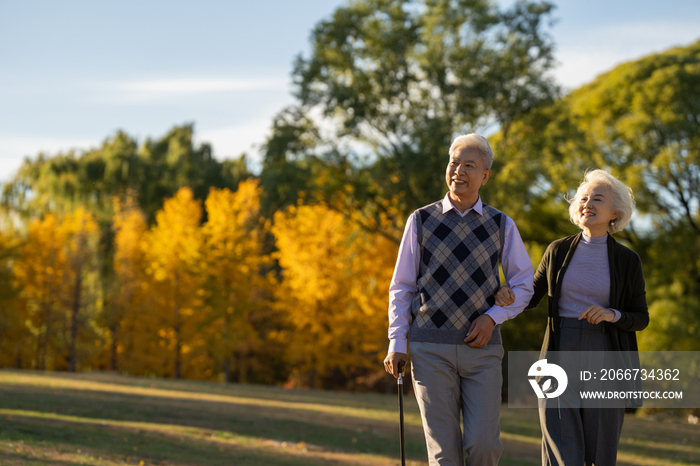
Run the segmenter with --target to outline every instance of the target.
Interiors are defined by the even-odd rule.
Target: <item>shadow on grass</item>
[[[618,450],[618,465],[623,466],[639,465],[652,466],[687,465],[700,464],[700,427],[681,423],[677,420],[673,422],[662,422],[638,418],[629,413],[625,420]],[[541,438],[537,409],[510,409],[503,407],[501,413],[501,426],[505,443],[510,436],[515,442],[507,446],[503,456],[509,455],[512,461],[518,461],[517,455],[524,453],[530,456],[530,462],[534,459],[538,447],[532,444],[532,438]],[[517,442],[520,435],[527,437],[526,442]]]
[[[184,399],[174,399],[83,390],[55,389],[46,387],[0,385],[0,409],[10,409],[73,416],[95,420],[109,420],[153,423],[219,431],[243,436],[297,444],[303,442],[332,451],[339,450],[346,452],[375,454],[394,458],[399,449],[398,434],[398,425],[383,421],[311,412],[295,409],[285,409]],[[408,458],[421,460],[427,457],[420,427],[410,426],[408,430],[406,450]],[[67,436],[63,441],[79,442],[73,431],[87,429],[74,426],[64,432],[54,433],[54,437]],[[23,421],[32,425],[59,421],[45,419],[33,420],[24,417]],[[30,437],[40,439],[31,432],[26,432],[24,438]],[[15,421],[4,421],[9,428],[18,418],[14,416]],[[87,428],[100,430],[102,426]]]
[[[281,389],[274,387],[217,384],[204,382],[139,378],[103,373],[81,374],[44,373],[0,370],[0,409],[26,411],[24,415],[0,413],[0,463],[15,466],[70,466],[81,463],[74,455],[77,449],[106,457],[110,464],[125,464],[124,458],[148,458],[147,464],[255,465],[262,464],[396,464],[398,455],[398,416],[395,396]],[[630,417],[625,421],[618,464],[658,466],[700,464],[700,426],[659,423]],[[501,412],[502,437],[506,448],[500,465],[538,465],[541,434],[536,410],[504,408]],[[407,427],[407,456],[415,462],[425,463],[426,452],[418,411],[413,398],[406,397]],[[38,452],[32,460],[27,452],[8,448],[14,442],[23,442]],[[311,451],[303,457],[295,447],[304,441]],[[45,417],[41,413],[55,413],[58,418]],[[363,459],[363,454],[377,455]]]
[[[225,465],[260,465],[283,466],[305,464],[328,464],[326,460],[283,451],[279,448],[271,448],[262,442],[256,445],[234,444],[216,440],[210,432],[191,433],[187,435],[170,434],[110,425],[106,426],[96,426],[72,422],[16,416],[10,422],[5,415],[0,440],[14,442],[21,441],[48,456],[78,451],[97,457],[106,456],[115,461],[132,462],[138,464],[139,460],[144,460],[148,464],[195,464],[204,466]],[[78,460],[71,462],[33,457],[32,461],[55,465],[84,464]],[[14,458],[28,455],[13,454]]]
[[[656,460],[656,464],[671,464],[694,465],[700,464],[700,426],[696,425],[683,424],[679,422],[661,422],[651,419],[640,419],[628,414],[625,420],[618,452],[618,464],[624,466],[643,463],[635,463],[634,459],[626,459],[631,456],[648,460]]]
[[[15,453],[11,453],[0,456],[3,466],[12,466],[16,465],[27,466],[75,466],[81,464],[81,462],[60,460],[55,460],[43,458],[36,458],[27,454]]]
[[[501,409],[501,416],[500,420],[501,430],[505,432],[526,436],[535,439],[538,443],[541,438],[541,431],[539,423],[539,415],[536,409],[508,408],[504,405]]]
[[[64,372],[46,372],[5,369],[0,369],[0,376],[17,377],[24,377],[39,381],[39,385],[45,384],[44,380],[48,378],[62,380],[73,385],[79,385],[79,381],[116,385],[124,387],[132,387],[187,392],[196,395],[207,394],[216,395],[254,398],[260,400],[280,401],[292,403],[311,404],[321,403],[330,406],[373,409],[387,409],[392,410],[396,408],[396,394],[391,397],[382,394],[372,393],[356,393],[320,390],[292,389],[283,389],[273,386],[249,384],[228,384],[214,383],[207,381],[137,377],[107,372],[68,373]]]

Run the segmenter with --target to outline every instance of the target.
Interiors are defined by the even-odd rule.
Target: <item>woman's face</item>
[[[578,207],[579,223],[587,236],[592,237],[604,236],[607,232],[609,223],[619,215],[613,210],[612,199],[612,190],[608,185],[597,182],[591,182],[580,189],[578,201]]]

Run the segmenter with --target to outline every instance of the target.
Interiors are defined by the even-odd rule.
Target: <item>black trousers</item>
[[[565,466],[612,466],[616,464],[618,446],[624,418],[624,407],[616,408],[607,408],[587,407],[575,408],[567,407],[578,404],[550,398],[540,400],[539,416],[543,436],[542,451],[542,464],[546,466],[552,465]],[[605,333],[601,324],[594,325],[582,320],[571,318],[561,318],[561,328],[559,346],[560,351],[611,351],[612,347],[609,334]]]

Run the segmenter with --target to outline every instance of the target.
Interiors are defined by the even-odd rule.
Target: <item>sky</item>
[[[106,2],[67,0],[0,0],[0,182],[10,179],[26,156],[34,157],[41,151],[51,154],[72,149],[80,151],[98,146],[120,129],[141,142],[148,137],[161,138],[174,126],[194,122],[196,141],[212,143],[214,155],[220,160],[236,157],[245,152],[254,169],[260,159],[259,146],[265,141],[274,115],[295,101],[291,93],[291,74],[295,56],[310,53],[310,30],[347,0],[228,0],[169,1],[149,0]],[[554,78],[566,89],[574,89],[620,63],[680,45],[688,45],[700,39],[700,0],[555,0],[554,23],[549,30],[556,45]],[[513,0],[499,0],[499,5],[508,6]]]

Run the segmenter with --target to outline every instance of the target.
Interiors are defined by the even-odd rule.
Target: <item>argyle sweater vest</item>
[[[483,205],[482,216],[472,210],[463,217],[453,209],[442,213],[442,200],[419,209],[415,213],[420,259],[417,287],[411,306],[410,342],[428,342],[450,344],[463,344],[471,323],[495,304],[495,294],[500,286],[498,265],[504,245],[506,215],[490,206]],[[500,324],[494,330],[489,345],[501,343]]]

